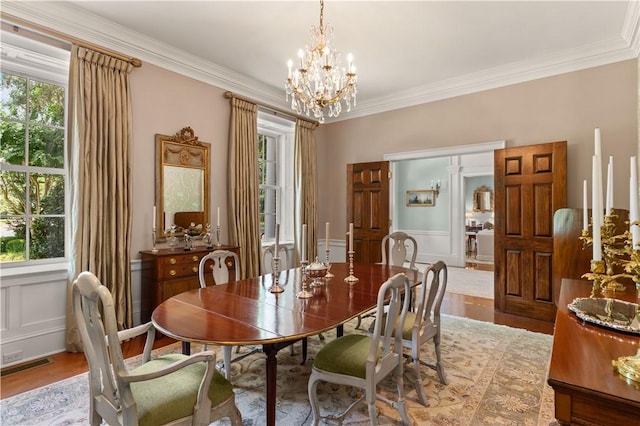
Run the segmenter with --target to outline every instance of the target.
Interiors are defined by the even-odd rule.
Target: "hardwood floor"
[[[0,380],[0,399],[5,398],[70,377],[88,370],[84,354],[80,353],[59,353],[49,357],[52,363],[4,376]],[[442,312],[448,314],[525,329],[536,332],[553,334],[553,323],[530,319],[494,311],[492,299],[488,299],[457,294],[447,293],[443,301]],[[129,357],[142,352],[143,341],[139,338],[122,344],[123,356]],[[175,340],[162,336],[157,338],[154,347],[161,347],[173,343]]]

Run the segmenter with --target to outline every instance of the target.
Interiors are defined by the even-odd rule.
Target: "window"
[[[276,116],[272,113],[258,111],[258,168],[259,190],[260,228],[263,243],[272,243],[275,239],[275,224],[280,222],[280,241],[293,240],[293,157],[295,126],[293,121]]]
[[[0,70],[0,227],[0,264],[31,262],[65,258],[66,205],[65,110],[66,82],[68,78],[69,52],[7,32],[2,32],[2,66]]]

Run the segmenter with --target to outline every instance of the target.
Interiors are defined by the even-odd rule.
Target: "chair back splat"
[[[396,266],[404,266],[404,264],[408,262],[409,269],[415,269],[415,265],[417,254],[417,243],[415,238],[404,232],[397,231],[385,236],[382,241],[382,264],[388,264]],[[410,251],[409,252],[407,246],[409,246]]]
[[[308,392],[313,414],[313,424],[317,425],[320,419],[342,422],[351,411],[362,401],[366,399],[371,423],[376,425],[377,419],[376,399],[391,405],[399,411],[403,424],[408,425],[409,419],[405,404],[403,386],[402,341],[401,337],[402,329],[408,310],[410,290],[409,280],[405,274],[397,274],[382,285],[378,293],[376,315],[372,335],[353,334],[340,337],[328,343],[317,353],[308,385]],[[317,385],[319,380],[363,389],[363,395],[338,415],[320,415],[317,394]],[[397,400],[392,400],[377,393],[377,384],[392,372],[397,385]]]
[[[205,277],[207,272],[211,272],[215,284],[224,284],[230,282],[229,269],[226,262],[228,258],[233,258],[235,265],[235,281],[240,280],[240,267],[238,255],[234,252],[226,250],[214,250],[203,257],[200,262],[199,267],[199,280],[201,288],[206,288],[207,285]],[[207,268],[207,262],[209,265]]]
[[[169,354],[150,359],[156,331],[151,322],[118,332],[112,295],[106,287],[102,285],[96,276],[89,272],[82,272],[74,282],[72,288],[72,303],[89,368],[90,425],[97,426],[104,421],[110,425],[141,425],[180,424],[207,425],[218,419],[228,417],[234,426],[242,426],[241,415],[235,404],[235,398],[232,386],[215,368],[215,352],[203,352],[190,356],[179,354]],[[120,345],[122,341],[131,339],[145,334],[146,340],[140,366],[128,369],[124,361]]]

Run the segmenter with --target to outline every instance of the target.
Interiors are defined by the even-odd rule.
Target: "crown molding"
[[[277,107],[288,108],[284,98],[284,91],[190,54],[67,4],[52,2],[3,1],[3,15],[8,14],[128,55],[137,57],[143,61],[195,79]],[[345,120],[413,106],[528,81],[613,63],[638,57],[640,50],[640,2],[630,1],[621,37],[561,52],[545,57],[540,57],[450,79],[361,103],[348,114],[334,119],[327,119],[327,123]]]

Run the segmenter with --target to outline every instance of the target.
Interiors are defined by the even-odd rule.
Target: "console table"
[[[240,257],[239,247],[235,246],[222,245],[209,248],[202,246],[193,250],[173,249],[160,249],[156,252],[145,250],[140,252],[142,264],[141,283],[141,321],[145,322],[151,320],[151,313],[159,304],[173,296],[186,291],[199,288],[198,268],[201,259],[211,251],[219,249],[233,251]],[[236,266],[232,258],[227,258],[225,262],[230,271],[230,276],[234,276]],[[208,285],[213,284],[213,279],[209,273],[206,280],[211,280]]]
[[[589,297],[592,287],[590,281],[567,279],[563,279],[557,309],[553,345],[547,383],[554,389],[556,419],[563,425],[575,424],[582,425],[640,425],[640,383],[629,381],[614,370],[610,362],[622,356],[635,355],[640,345],[640,336],[613,330],[584,322],[567,309],[567,305],[578,297]],[[615,298],[636,303],[640,300],[633,285],[628,285],[625,293],[616,293]]]

